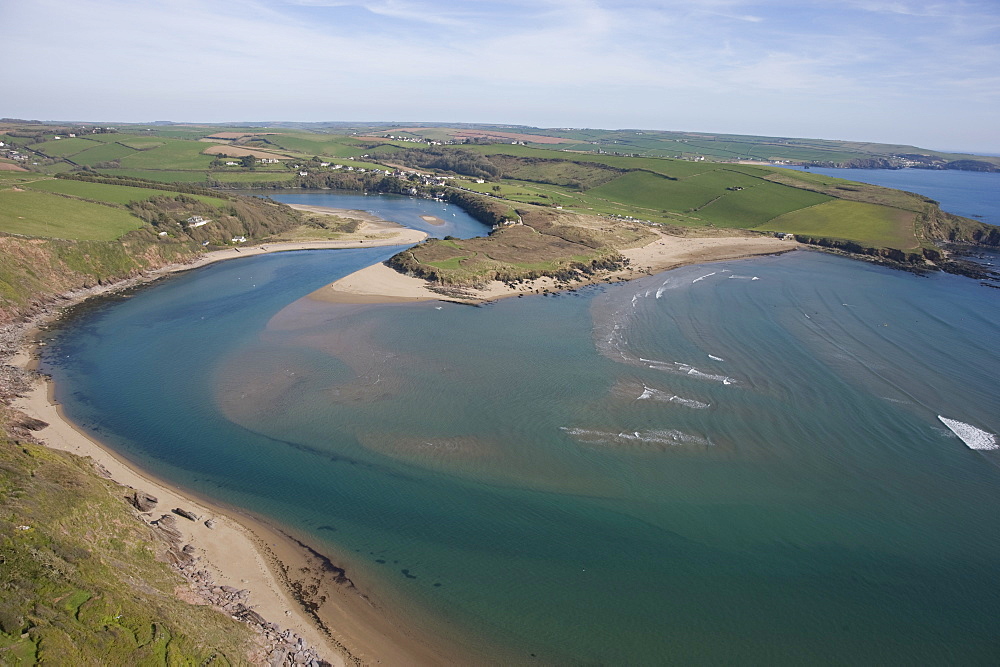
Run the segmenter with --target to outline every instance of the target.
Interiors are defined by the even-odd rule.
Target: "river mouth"
[[[503,646],[511,662],[648,664],[670,660],[797,661],[952,658],[980,662],[996,649],[986,621],[995,616],[998,474],[989,452],[973,452],[939,423],[938,414],[996,433],[998,359],[988,344],[1000,321],[992,291],[947,275],[921,278],[812,253],[681,269],[623,285],[592,287],[557,296],[516,298],[477,309],[433,302],[396,305],[342,305],[300,300],[335,277],[389,257],[391,248],[254,256],[179,276],[110,308],[95,309],[50,342],[42,366],[55,377],[68,414],[164,478],[260,514],[344,558],[343,565],[399,607],[485,646]]]

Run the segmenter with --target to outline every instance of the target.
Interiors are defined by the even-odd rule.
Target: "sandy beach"
[[[28,395],[15,400],[14,407],[31,417],[47,422],[47,426],[37,436],[49,447],[89,458],[109,472],[112,479],[120,484],[154,496],[160,501],[154,510],[143,517],[148,523],[178,507],[203,517],[201,522],[179,520],[174,524],[182,534],[184,543],[194,545],[201,560],[200,566],[211,572],[217,584],[250,590],[251,607],[265,618],[295,632],[316,648],[330,662],[337,665],[347,664],[341,652],[305,613],[291,595],[287,587],[272,569],[277,536],[257,525],[253,531],[220,510],[179,491],[129,465],[78,429],[64,418],[59,407],[51,398],[50,383],[39,381]],[[203,522],[208,519],[214,520],[214,528],[208,528]]]
[[[513,296],[557,291],[556,282],[550,278],[542,278],[513,286],[494,280],[483,286],[435,291],[434,284],[422,279],[402,274],[382,264],[377,264],[358,271],[313,292],[309,298],[336,303],[375,303],[429,300],[440,300],[464,303],[480,303]],[[603,276],[600,280],[609,281],[628,279],[691,264],[729,260],[791,251],[798,247],[797,243],[764,236],[680,237],[658,234],[659,238],[644,246],[621,251],[630,261],[629,268]]]

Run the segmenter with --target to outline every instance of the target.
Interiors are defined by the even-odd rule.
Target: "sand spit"
[[[560,291],[555,281],[550,278],[543,278],[514,285],[493,281],[478,287],[443,287],[422,279],[402,274],[382,264],[378,264],[358,271],[315,291],[309,298],[336,303],[376,303],[435,300],[463,303],[481,303],[513,296]],[[630,279],[687,265],[729,260],[787,252],[798,247],[798,243],[765,236],[681,237],[659,234],[659,238],[642,247],[621,251],[631,262],[627,269],[602,276],[599,280],[607,282]]]

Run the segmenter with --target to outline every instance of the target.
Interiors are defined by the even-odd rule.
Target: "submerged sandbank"
[[[482,660],[461,648],[412,631],[412,624],[353,583],[348,573],[325,555],[285,531],[258,518],[181,489],[135,466],[69,420],[54,397],[54,382],[39,378],[30,392],[14,401],[13,408],[48,424],[35,435],[46,446],[92,459],[96,468],[120,485],[157,497],[158,503],[152,511],[139,516],[148,523],[178,507],[201,517],[198,521],[179,520],[174,523],[199,560],[198,567],[209,571],[217,586],[227,586],[250,591],[248,606],[269,621],[296,633],[333,665],[375,663],[423,665]],[[15,358],[23,367],[32,364],[33,357],[25,348]],[[203,522],[213,520],[211,529]]]

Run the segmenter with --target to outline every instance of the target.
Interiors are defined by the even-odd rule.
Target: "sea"
[[[952,274],[921,276],[811,251],[685,267],[630,282],[506,300],[477,307],[436,302],[366,305],[330,304],[306,298],[310,291],[392,255],[399,247],[279,253],[216,263],[79,311],[48,339],[42,361],[68,416],[139,466],[173,483],[275,522],[326,554],[430,633],[459,637],[496,663],[561,665],[756,664],[996,664],[1000,659],[1000,450],[994,449],[1000,426],[1000,291]],[[453,236],[486,233],[475,221],[449,205],[417,199],[308,194],[302,203],[433,216],[454,222]],[[988,211],[979,201],[958,201],[944,208]]]

